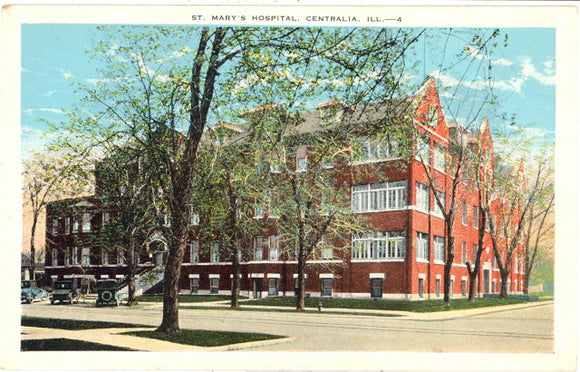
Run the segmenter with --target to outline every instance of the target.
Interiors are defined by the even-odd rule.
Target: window
[[[421,299],[424,295],[424,278],[419,278],[418,283],[418,294]]]
[[[71,248],[66,248],[65,253],[65,266],[70,266],[71,264]]]
[[[254,215],[255,218],[263,218],[264,216],[264,206],[261,204],[257,204],[255,208]]]
[[[472,263],[475,265],[476,260],[477,256],[478,248],[478,244],[473,244],[473,259]]]
[[[436,296],[439,297],[440,297],[441,293],[441,280],[440,278],[436,278]]]
[[[124,258],[122,249],[118,249],[117,252],[117,264],[122,265],[125,263],[125,258]]]
[[[467,242],[462,242],[462,259],[461,263],[465,263],[467,260]]]
[[[332,296],[333,280],[332,278],[322,278],[321,281],[321,296]]]
[[[263,260],[263,239],[261,236],[257,236],[255,237],[254,238],[254,260],[259,261]]]
[[[438,190],[434,190],[437,197],[443,206],[445,209],[446,207],[446,197],[444,192]],[[436,216],[443,217],[444,214],[442,209],[440,208],[438,202],[437,204],[437,200],[434,200],[434,213]]]
[[[101,249],[101,259],[102,265],[108,265],[109,263],[109,258],[108,251],[104,249]]]
[[[269,260],[272,261],[278,261],[279,244],[279,240],[277,235],[271,235],[269,238]]]
[[[425,184],[417,182],[416,186],[416,206],[419,210],[427,212],[429,211],[429,186]]]
[[[463,201],[462,204],[462,224],[466,226],[467,224],[467,213],[468,213],[467,209],[467,205],[465,201]]]
[[[90,248],[82,248],[82,255],[81,262],[83,266],[89,266],[90,264]]]
[[[383,284],[384,280],[381,278],[371,278],[371,297],[374,298],[382,298],[383,296]]]
[[[87,212],[84,212],[82,215],[82,231],[85,232],[90,232],[91,230],[91,214]]]
[[[364,212],[381,211],[402,209],[406,206],[407,200],[407,181],[395,181],[393,182],[386,182],[371,184],[353,186],[352,193],[352,204],[353,212]]]
[[[420,135],[417,139],[417,159],[427,165],[429,164],[430,152],[430,140],[428,136],[424,135]]]
[[[190,219],[189,224],[190,222],[190,226],[198,226],[200,222],[200,215],[197,213],[195,213],[194,205],[190,203],[189,207],[189,211]]]
[[[65,220],[65,227],[64,234],[70,234],[71,232],[71,217],[65,217],[64,222]]]
[[[190,242],[190,263],[195,263],[199,262],[199,241],[197,240],[195,240]]]
[[[106,211],[103,211],[101,217],[102,226],[106,225],[110,220],[110,212]]]
[[[434,144],[434,167],[439,170],[441,171],[445,171],[446,156],[446,152],[445,147],[444,147],[440,144],[436,142]]]
[[[434,239],[434,261],[437,262],[444,262],[445,260],[445,240],[444,238],[439,236],[435,236]]]
[[[77,218],[74,218],[73,222],[73,226],[72,231],[74,233],[78,233],[79,231],[79,222]]]
[[[282,165],[280,161],[280,160],[273,156],[269,158],[269,169],[271,173],[281,173],[282,169]]]
[[[219,290],[219,278],[215,278],[213,277],[211,278],[210,279],[210,294],[218,294]]]
[[[211,262],[218,262],[220,261],[219,248],[219,244],[217,243],[212,243],[210,254],[211,257],[210,258]]]
[[[74,247],[72,250],[72,264],[74,265],[78,265],[79,263],[79,249],[78,247]]]
[[[321,249],[321,259],[326,260],[332,259],[333,257],[333,248],[329,243],[327,237],[324,236],[321,241],[320,243]]]
[[[467,281],[464,279],[462,279],[461,284],[461,295],[465,297],[467,293]]]
[[[307,147],[305,146],[301,146],[297,149],[296,156],[296,171],[299,172],[303,172],[307,171]]]
[[[476,228],[476,230],[479,226],[479,208],[476,206],[473,207],[474,213],[474,228]]]
[[[449,296],[452,297],[453,297],[454,291],[454,282],[455,282],[454,278],[451,278],[449,288]]]
[[[271,296],[277,296],[278,294],[278,285],[279,279],[277,278],[269,278],[268,281],[269,286],[268,289],[268,295]]]
[[[59,231],[59,222],[57,218],[53,218],[52,221],[52,235],[58,235]]]
[[[396,141],[392,141],[386,136],[378,137],[380,136],[373,136],[369,137],[362,137],[356,138],[353,142],[353,158],[354,162],[369,162],[393,159],[399,155],[398,153],[399,143]]]
[[[429,259],[429,235],[421,232],[417,232],[417,261],[428,261]]]
[[[52,266],[58,266],[58,254],[57,249],[54,249],[53,247],[51,256],[52,260]]]
[[[198,293],[199,287],[199,278],[190,278],[190,290],[192,294],[194,294]]]
[[[353,235],[352,242],[352,249],[351,256],[353,260],[363,260],[404,259],[405,255],[405,231],[393,231],[389,232],[376,232],[360,233]]]

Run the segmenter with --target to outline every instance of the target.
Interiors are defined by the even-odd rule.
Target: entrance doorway
[[[254,278],[253,281],[253,297],[256,298],[260,298],[262,297],[263,283],[263,279],[261,278]]]
[[[488,269],[484,269],[483,272],[483,291],[485,294],[489,294],[490,292],[490,270]]]

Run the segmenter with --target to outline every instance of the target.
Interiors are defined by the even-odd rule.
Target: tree
[[[528,294],[530,279],[534,270],[537,257],[542,255],[542,250],[546,247],[552,248],[553,244],[554,220],[553,222],[554,201],[555,197],[553,180],[552,157],[548,157],[548,159],[535,159],[535,165],[540,167],[545,164],[547,168],[542,177],[538,192],[535,198],[531,201],[530,211],[526,220],[527,227],[526,227],[523,257],[524,269],[524,277],[523,290],[524,294]],[[542,151],[543,154],[553,154],[548,147],[547,151]]]
[[[468,132],[474,130],[473,126],[480,119],[480,115],[488,106],[493,106],[496,101],[493,91],[491,54],[497,46],[497,38],[501,35],[498,29],[491,30],[475,30],[472,35],[471,45],[466,47],[455,56],[461,60],[469,62],[460,80],[447,94],[432,98],[425,102],[419,103],[418,109],[423,121],[437,123],[440,119],[440,108],[445,106],[449,118],[465,116],[463,125],[457,125],[455,136],[446,144],[436,142],[432,145],[421,129],[416,131],[414,135],[415,156],[422,165],[434,202],[443,217],[445,226],[445,256],[443,286],[444,290],[444,306],[450,307],[451,271],[455,257],[455,232],[454,228],[461,199],[467,191],[473,190],[477,179],[468,180],[469,172],[469,161],[473,159],[473,151],[477,154],[482,150],[471,147],[467,139]],[[460,89],[477,82],[483,73],[485,81],[481,96],[462,100],[455,99],[463,96]],[[474,283],[479,267],[475,268],[470,262],[468,269],[471,278],[470,293],[475,290]],[[479,265],[484,232],[480,230],[477,258],[474,265]],[[444,30],[443,36],[448,39],[454,35],[454,29]],[[443,73],[447,68],[443,63],[446,58],[442,57],[439,74]],[[505,36],[503,45],[507,44],[507,36]],[[443,50],[443,56],[447,54],[448,50]],[[471,174],[477,174],[477,168]]]
[[[46,207],[47,203],[64,197],[74,195],[87,190],[83,187],[86,183],[80,181],[87,178],[87,171],[78,165],[73,166],[72,158],[68,155],[57,157],[48,151],[47,153],[37,153],[31,154],[30,158],[24,162],[23,178],[24,182],[24,193],[25,203],[30,206],[32,215],[30,239],[30,278],[35,279],[34,269],[35,264],[40,257],[37,254],[37,248],[35,244],[35,238],[39,220]],[[82,174],[78,172],[82,169]]]
[[[196,234],[200,240],[212,242],[219,245],[219,256],[229,258],[232,263],[232,279],[231,308],[239,308],[240,278],[240,264],[244,256],[248,255],[248,238],[260,231],[260,227],[253,214],[257,192],[261,185],[259,176],[253,163],[253,155],[250,148],[246,145],[235,143],[231,143],[227,140],[233,133],[226,125],[221,126],[217,125],[211,128],[208,135],[209,139],[202,144],[194,182],[196,193],[193,199],[193,209],[200,219],[195,223],[201,225]]]
[[[155,231],[159,231],[166,228],[161,220],[163,209],[154,190],[157,180],[149,178],[156,173],[148,172],[146,159],[140,156],[140,151],[132,146],[113,147],[111,155],[107,157],[96,166],[97,192],[100,211],[107,217],[103,219],[103,225],[97,235],[94,243],[101,247],[105,255],[114,252],[123,257],[127,267],[126,283],[128,287],[128,295],[127,306],[136,305],[136,276],[138,271],[139,257],[142,251],[146,248],[146,244]]]

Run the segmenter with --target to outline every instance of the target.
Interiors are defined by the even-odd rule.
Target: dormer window
[[[321,121],[323,125],[327,125],[337,123],[341,121],[344,111],[344,107],[342,103],[337,100],[328,102],[317,105],[316,109],[317,108],[320,114]]]

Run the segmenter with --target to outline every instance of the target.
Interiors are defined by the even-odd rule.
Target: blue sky
[[[43,120],[58,122],[65,119],[62,109],[72,109],[80,97],[75,94],[69,80],[75,79],[87,82],[98,78],[98,66],[91,62],[87,53],[97,34],[95,25],[79,24],[22,24],[21,96],[21,146],[24,159],[30,150],[37,150],[50,138],[42,135],[48,129]],[[492,126],[498,128],[506,127],[506,121],[498,116],[498,112],[506,112],[508,116],[515,115],[517,124],[528,128],[527,133],[553,141],[555,134],[555,30],[550,28],[502,28],[501,32],[509,34],[508,46],[503,48],[503,41],[491,56],[476,50],[471,50],[477,61],[491,61],[493,68],[493,82],[500,105],[479,114],[488,117]],[[415,79],[423,80],[423,73],[435,76],[440,88],[446,114],[461,122],[469,116],[453,110],[453,103],[481,93],[484,77],[475,72],[471,78],[462,81],[461,76],[468,66],[457,62],[455,55],[460,50],[471,47],[468,29],[459,29],[448,42],[445,58],[441,57],[444,39],[431,40],[435,47],[426,48],[419,68]],[[461,88],[460,93],[453,97],[449,94],[458,84]],[[441,66],[456,65],[451,70],[442,70]]]

